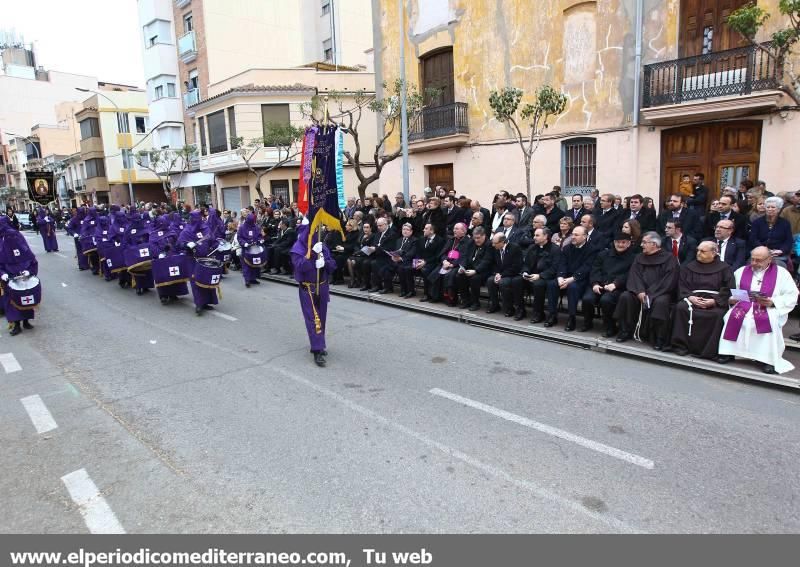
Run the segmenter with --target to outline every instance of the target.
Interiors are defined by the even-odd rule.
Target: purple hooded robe
[[[10,279],[20,275],[24,271],[28,271],[32,275],[38,275],[38,263],[24,236],[12,226],[7,216],[0,216],[0,277],[7,275]],[[34,318],[34,309],[19,309],[12,304],[7,289],[7,283],[2,283],[3,294],[2,299],[6,317],[9,323],[26,320]]]
[[[45,252],[57,252],[59,249],[56,234],[56,223],[49,211],[42,207],[39,207],[37,213],[37,225],[43,241]]]

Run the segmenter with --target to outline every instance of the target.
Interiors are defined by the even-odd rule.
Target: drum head
[[[247,249],[247,253],[251,255],[261,255],[264,251],[264,249],[261,245],[256,244],[249,246]]]
[[[197,263],[209,268],[220,268],[224,265],[221,261],[215,258],[206,257],[202,257],[197,259]]]
[[[218,251],[222,252],[226,252],[231,250],[232,248],[232,244],[226,241],[220,241],[218,247]]]
[[[32,275],[27,277],[15,279],[10,279],[8,283],[9,288],[20,291],[24,291],[36,288],[40,283],[38,277]]]

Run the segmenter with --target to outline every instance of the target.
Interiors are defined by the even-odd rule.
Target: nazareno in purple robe
[[[171,256],[178,255],[176,244],[177,236],[171,225],[170,220],[168,215],[163,215],[156,218],[153,224],[150,235],[150,249],[154,259]],[[159,285],[156,281],[156,287],[159,297],[169,297],[176,298],[189,293],[187,282],[182,282],[165,285]]]
[[[189,218],[178,238],[177,245],[179,250],[183,251],[195,258],[207,256],[210,250],[211,238],[210,230],[202,218],[200,211],[196,210],[190,213]],[[219,303],[217,289],[198,286],[192,278],[191,283],[192,296],[196,307],[201,308],[207,305],[214,305]],[[187,246],[191,242],[195,243],[194,249]]]
[[[294,276],[299,285],[299,299],[309,339],[311,353],[326,351],[325,335],[327,315],[327,307],[329,300],[329,279],[336,269],[336,264],[329,250],[324,244],[322,253],[326,263],[323,268],[319,270],[319,288],[317,284],[317,271],[316,264],[317,254],[311,251],[310,258],[306,258],[309,226],[303,223],[298,230],[298,237],[290,252],[292,263],[294,267]],[[314,233],[311,243],[312,247],[318,240],[318,234]]]
[[[123,237],[123,248],[133,247],[138,248],[142,246],[149,245],[149,240],[151,228],[146,224],[146,220],[140,215],[136,215],[129,224]],[[131,286],[140,292],[154,288],[154,283],[151,269],[144,270],[140,269],[135,272],[129,272],[131,279]]]
[[[43,241],[45,252],[57,252],[59,249],[56,234],[56,224],[55,220],[45,208],[39,206],[37,213],[37,225]]]
[[[12,226],[8,218],[0,215],[0,278],[6,273],[10,279],[19,275],[24,271],[28,271],[32,275],[38,275],[38,263],[24,236]],[[2,285],[3,293],[2,300],[6,318],[9,323],[17,322],[34,318],[34,309],[20,309],[11,304],[6,283]]]
[[[237,239],[238,243],[242,248],[242,258],[241,265],[243,278],[246,283],[256,281],[261,271],[261,267],[254,267],[249,265],[244,259],[244,249],[254,244],[258,244],[263,242],[260,229],[256,223],[256,214],[250,213],[238,228],[237,233]]]
[[[84,255],[82,253],[79,240],[86,216],[86,211],[85,207],[78,207],[76,211],[76,215],[71,218],[66,227],[67,234],[74,237],[77,261],[79,269],[84,270],[89,268],[88,258]]]

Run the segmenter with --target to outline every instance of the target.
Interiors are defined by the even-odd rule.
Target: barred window
[[[596,188],[596,140],[592,138],[578,138],[562,142],[562,185],[565,195],[578,193],[589,194],[591,190]]]

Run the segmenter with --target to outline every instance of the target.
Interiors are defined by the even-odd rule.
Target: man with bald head
[[[746,242],[742,239],[734,237],[736,229],[734,221],[730,219],[721,219],[716,224],[714,228],[714,237],[705,239],[708,241],[715,242],[718,247],[720,260],[728,264],[735,271],[746,264],[747,259]]]
[[[782,330],[790,312],[797,305],[798,291],[793,279],[787,270],[775,263],[772,252],[765,245],[752,249],[749,264],[735,271],[736,291],[730,301],[732,307],[725,316],[723,333],[719,341],[718,363],[727,363],[737,356],[761,362],[763,373],[772,374],[789,372],[795,367],[782,357],[785,347]]]
[[[587,244],[587,231],[581,225],[573,229],[571,243],[565,247],[559,258],[559,262],[556,277],[548,283],[547,297],[548,301],[548,318],[544,325],[546,327],[551,327],[557,324],[557,317],[558,301],[561,294],[566,292],[568,300],[568,321],[564,329],[566,331],[574,331],[576,327],[577,306],[586,291],[592,266],[597,250]]]
[[[696,259],[680,266],[677,303],[674,311],[671,344],[672,350],[677,354],[683,356],[690,354],[709,359],[715,358],[723,323],[723,318],[727,310],[731,287],[735,287],[733,271],[729,265],[720,260],[718,246],[714,241],[703,241],[697,246]]]

